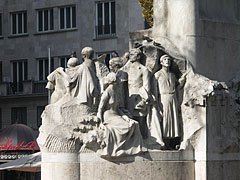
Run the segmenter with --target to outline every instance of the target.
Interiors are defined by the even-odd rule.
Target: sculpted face
[[[171,65],[171,58],[168,56],[166,56],[162,58],[161,61],[161,65],[165,67],[170,67]]]
[[[133,49],[130,51],[129,58],[130,62],[134,62],[140,60],[141,56],[141,51],[138,49]]]

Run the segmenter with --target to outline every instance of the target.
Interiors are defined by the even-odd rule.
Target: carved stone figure
[[[176,144],[172,144],[173,139],[181,137],[180,128],[180,121],[179,116],[178,103],[176,93],[177,80],[175,76],[175,74],[170,71],[171,62],[171,58],[167,55],[163,55],[160,59],[160,64],[162,65],[162,69],[155,73],[154,75],[156,80],[155,91],[155,98],[157,99],[161,112],[163,119],[163,137],[164,137],[167,148],[175,148]],[[179,146],[179,141],[178,144]]]
[[[67,93],[69,85],[70,79],[70,77],[65,73],[63,68],[61,67],[60,67],[58,68],[50,74],[49,73],[48,78],[47,76],[48,82],[46,88],[52,90],[54,90],[51,96],[51,104],[56,102],[60,99]]]
[[[141,131],[144,138],[148,137],[147,136],[147,131],[146,118],[148,111],[148,102],[150,99],[150,73],[146,67],[144,66],[139,62],[141,58],[142,53],[141,50],[137,49],[132,49],[130,52],[129,56],[129,60],[122,69],[123,71],[127,72],[128,76],[128,90],[129,96],[127,105],[130,112],[138,122],[139,122]]]
[[[115,73],[111,72],[111,73],[107,75],[108,86],[102,95],[98,110],[97,116],[103,122],[104,136],[105,147],[98,152],[103,156],[113,156],[130,155],[137,154],[142,152],[142,147],[143,143],[141,134],[138,122],[135,121],[129,118],[119,107],[120,100],[118,90],[117,77]]]
[[[81,53],[84,62],[80,65],[79,66],[77,61],[75,63],[76,59],[71,60],[73,61],[68,61],[68,68],[66,69],[66,73],[70,76],[69,91],[70,95],[77,98],[79,103],[87,105],[88,107],[92,107],[94,104],[95,98],[99,95],[98,84],[97,80],[96,73],[95,65],[92,59],[94,54],[93,48],[89,47],[84,47]]]

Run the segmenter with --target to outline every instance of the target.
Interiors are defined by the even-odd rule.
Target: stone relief
[[[77,57],[73,55],[68,61],[66,69],[58,68],[48,76],[48,83],[46,88],[53,90],[51,97],[51,104],[46,107],[42,115],[43,123],[40,129],[40,135],[38,139],[38,143],[42,151],[47,152],[76,152],[93,151],[98,153],[102,157],[117,157],[127,155],[135,155],[150,150],[182,150],[193,147],[198,143],[198,137],[205,125],[201,118],[201,111],[197,108],[205,105],[205,99],[211,95],[220,91],[225,95],[228,91],[221,83],[214,81],[195,73],[190,63],[183,59],[178,59],[171,55],[158,43],[151,40],[145,41],[141,44],[139,44],[121,57],[116,53],[110,61],[108,67],[104,62],[106,55],[93,59],[94,52],[92,48],[88,47],[83,48],[82,53],[83,63],[81,64]],[[233,79],[231,83],[236,97],[239,92],[238,81]],[[234,142],[229,142],[225,149]]]

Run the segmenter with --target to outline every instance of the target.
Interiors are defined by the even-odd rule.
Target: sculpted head
[[[131,49],[129,54],[129,58],[130,62],[135,62],[140,60],[141,58],[142,53],[140,49],[134,48],[135,49]]]
[[[161,56],[160,60],[160,64],[164,67],[170,67],[171,65],[171,59],[169,55],[165,54],[166,55]]]
[[[79,59],[75,57],[72,57],[68,60],[67,65],[68,68],[74,67],[78,65],[80,65],[80,63]]]
[[[82,58],[85,59],[92,59],[94,55],[94,51],[93,48],[89,47],[85,47],[84,49],[83,47],[81,54],[82,54]]]
[[[116,58],[112,58],[109,62],[109,67],[111,71],[112,72],[117,73],[117,72],[123,65],[123,64],[120,58],[118,57],[114,57]]]

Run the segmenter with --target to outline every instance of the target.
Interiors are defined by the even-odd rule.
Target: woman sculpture
[[[102,149],[100,151],[101,156],[110,156],[115,157],[117,156],[139,154],[138,153],[142,152],[142,146],[143,142],[138,122],[131,119],[120,110],[119,105],[121,96],[120,98],[118,91],[117,78],[115,73],[110,72],[107,77],[108,86],[102,95],[99,106],[97,115],[101,120],[103,124],[104,134],[105,139],[104,140],[106,146]]]

